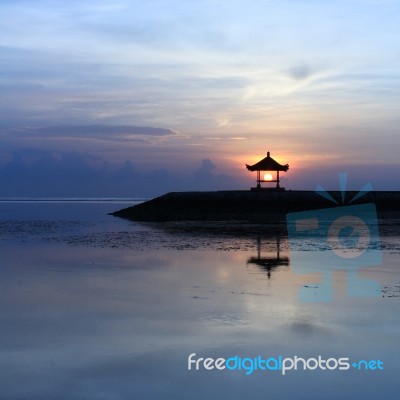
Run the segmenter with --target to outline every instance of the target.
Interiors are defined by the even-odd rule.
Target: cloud
[[[208,190],[237,188],[238,183],[233,176],[228,176],[214,173],[218,169],[210,159],[203,159],[199,168],[193,172],[188,168],[184,172],[176,171],[166,168],[137,166],[134,162],[122,160],[118,163],[110,163],[100,156],[86,152],[66,151],[54,151],[25,148],[11,153],[11,159],[0,168],[0,180],[2,184],[0,190],[0,197],[131,197],[135,196],[144,197],[154,197],[171,191],[196,190]]]
[[[10,134],[27,137],[50,138],[97,138],[108,138],[112,139],[117,138],[128,138],[132,135],[139,136],[167,136],[177,134],[173,130],[169,129],[149,127],[143,127],[128,125],[102,125],[65,126],[57,126],[29,127],[17,128],[10,130]]]
[[[60,125],[58,126],[26,127],[12,128],[5,128],[0,131],[0,139],[3,143],[3,155],[0,152],[0,163],[6,149],[22,149],[28,147],[57,151],[80,151],[84,150],[92,152],[110,151],[112,150],[125,152],[130,148],[140,145],[152,144],[177,136],[177,132],[170,129],[151,127],[142,127],[131,125],[84,125],[80,126],[74,125],[69,126]]]
[[[368,1],[360,15],[359,1],[339,1],[340,5],[326,2],[285,0],[281,2],[256,0],[249,6],[242,2],[222,1],[217,8],[212,0],[188,2],[158,1],[154,4],[124,0],[87,2],[75,1],[61,3],[48,0],[4,0],[0,5],[2,32],[0,44],[0,74],[5,77],[0,84],[0,128],[0,166],[9,161],[12,151],[26,147],[62,152],[72,151],[96,154],[109,162],[119,163],[129,159],[139,168],[178,169],[192,172],[199,166],[192,163],[210,157],[224,171],[231,173],[241,155],[249,156],[268,141],[269,146],[296,154],[304,150],[315,156],[325,153],[335,154],[347,152],[352,160],[368,158],[372,166],[384,159],[393,164],[397,163],[399,88],[398,55],[396,50],[398,2],[388,0],[382,8],[376,0]],[[122,125],[126,127],[162,127],[148,130],[119,130]],[[218,177],[220,170],[206,171],[203,167],[199,173]],[[170,130],[158,131],[168,127],[184,132],[186,139]],[[109,128],[101,128],[91,124],[108,124]],[[203,136],[221,138],[212,142]],[[22,129],[9,129],[17,126],[29,126]]]
[[[145,166],[139,162],[122,159],[112,163],[100,156],[89,152],[41,150],[25,148],[11,152],[9,161],[0,166],[0,197],[150,197],[154,197],[171,191],[204,190],[247,190],[252,184],[254,176],[240,176],[233,172],[221,173],[218,165],[209,158],[202,159],[197,166],[185,164],[185,168],[174,170],[167,163],[162,167],[150,164]],[[368,179],[364,167],[341,164],[336,167],[321,166],[317,170],[311,167],[302,168],[298,166],[281,178],[286,189],[306,189],[313,190],[317,184],[322,184],[329,190],[338,190],[337,172],[349,171],[349,189],[358,190],[369,180],[372,184],[375,190],[398,190],[397,165],[380,165],[368,170]]]
[[[193,173],[192,178],[187,184],[187,187],[189,187],[193,190],[217,190],[238,189],[240,186],[240,178],[235,176],[221,173],[218,173],[218,167],[211,160],[207,158],[202,160],[199,168]]]
[[[314,70],[309,65],[305,64],[300,64],[290,68],[287,72],[290,77],[298,81],[304,80],[308,78],[314,74]]]
[[[195,180],[208,180],[213,178],[213,171],[217,168],[210,159],[203,159],[201,162],[201,167],[195,171],[194,176]]]

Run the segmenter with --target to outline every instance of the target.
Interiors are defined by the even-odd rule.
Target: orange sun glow
[[[264,180],[269,181],[271,181],[273,178],[271,174],[268,173],[264,175]]]

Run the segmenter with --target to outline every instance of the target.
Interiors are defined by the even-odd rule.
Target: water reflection
[[[271,277],[271,272],[275,269],[281,266],[289,266],[289,257],[281,255],[281,236],[278,234],[276,234],[276,256],[261,256],[262,250],[262,242],[261,235],[257,234],[257,256],[251,256],[247,261],[246,265],[251,264],[256,265],[266,272],[269,280]]]
[[[166,232],[160,228],[135,224],[105,216],[103,207],[73,207],[66,217],[59,216],[61,222],[42,229],[46,225],[24,222],[23,239],[11,223],[4,226],[4,236],[11,240],[0,240],[1,267],[0,296],[1,329],[0,334],[0,398],[53,400],[144,399],[189,399],[221,398],[258,400],[262,398],[316,398],[330,400],[340,398],[387,399],[399,390],[398,341],[400,333],[399,296],[354,301],[344,297],[328,304],[298,303],[297,290],[304,278],[290,272],[287,241],[284,233],[266,232],[253,226],[245,227],[206,226],[196,229],[189,225]],[[323,356],[382,359],[386,369],[378,374],[371,371],[294,372],[286,376],[258,371],[247,377],[242,371],[188,371],[186,361],[193,351],[200,357],[261,356]],[[384,265],[375,273],[395,295],[400,282],[398,253],[390,253],[384,249]],[[73,238],[63,222],[81,220],[78,215],[93,211],[94,233],[84,225],[73,226]],[[61,240],[42,240],[55,232]],[[275,283],[266,288],[264,273]],[[258,273],[250,273],[244,265],[254,265]],[[7,218],[21,220],[19,212],[14,216],[7,214]],[[399,235],[392,239],[398,247]],[[54,206],[54,212],[64,210]]]

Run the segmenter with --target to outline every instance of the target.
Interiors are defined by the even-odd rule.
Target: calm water
[[[375,298],[351,298],[346,296],[346,276],[344,272],[334,273],[334,301],[327,303],[306,303],[298,301],[298,289],[306,285],[310,291],[318,292],[318,275],[297,275],[291,271],[287,237],[278,230],[267,233],[255,227],[244,232],[226,227],[205,226],[194,230],[189,226],[138,224],[115,218],[106,214],[129,204],[123,201],[47,202],[0,202],[0,247],[1,261],[0,304],[1,327],[0,334],[0,399],[215,399],[223,397],[234,399],[371,399],[396,397],[400,389],[399,372],[400,338],[400,236],[394,223],[388,236],[382,237],[383,263],[360,273],[380,283],[383,293]],[[199,357],[295,357],[347,357],[351,360],[382,360],[384,370],[287,371],[284,377],[280,371],[255,371],[247,376],[244,370],[187,371],[187,358],[193,352]]]

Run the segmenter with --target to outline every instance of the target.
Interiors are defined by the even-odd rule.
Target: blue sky
[[[316,183],[336,183],[336,172],[347,170],[355,188],[368,179],[377,189],[399,189],[400,55],[400,3],[396,1],[353,0],[332,2],[311,0],[215,1],[35,1],[3,0],[0,5],[0,91],[0,175],[4,183],[0,195],[85,195],[80,178],[85,170],[96,175],[96,183],[86,184],[88,194],[154,195],[170,190],[230,188],[248,188],[253,182],[253,176],[244,169],[244,164],[258,161],[269,149],[277,160],[290,166],[285,185],[292,188],[313,188]],[[54,184],[68,168],[73,172],[63,188]],[[118,186],[112,176],[122,169],[128,177]],[[159,174],[160,186],[147,185],[148,174]],[[52,176],[45,175],[46,167],[54,171]],[[27,186],[24,179],[39,185]],[[129,174],[127,164],[136,171]],[[73,158],[78,168],[70,167]],[[97,132],[87,127],[98,126]]]

